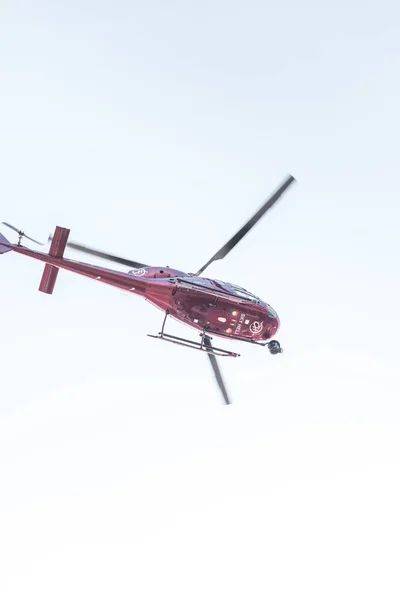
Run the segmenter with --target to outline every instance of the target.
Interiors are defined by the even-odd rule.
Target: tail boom
[[[160,288],[160,281],[152,281],[135,275],[69,259],[63,257],[69,234],[69,230],[57,226],[52,242],[49,253],[39,252],[18,244],[11,244],[0,232],[0,254],[12,251],[45,263],[45,266],[39,288],[42,293],[52,294],[54,289],[59,270],[66,270],[120,289],[126,291],[145,297],[150,289],[155,287]]]
[[[23,246],[10,245],[15,252],[45,263],[55,268],[69,271],[91,279],[100,281],[114,287],[143,296],[145,296],[147,289],[152,287],[154,284],[146,279],[126,273],[120,272],[89,264],[80,262],[62,257],[52,257],[48,254],[29,249]]]

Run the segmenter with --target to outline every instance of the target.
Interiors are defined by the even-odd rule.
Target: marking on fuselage
[[[143,276],[147,273],[147,269],[143,268],[137,268],[139,269],[134,269],[131,271],[130,271],[133,275],[138,276],[138,277]]]
[[[245,313],[241,313],[238,324],[235,329],[234,333],[236,334],[240,333],[242,326],[243,323],[246,316]]]
[[[263,328],[263,322],[254,321],[250,326],[250,329],[253,334],[257,334],[261,332]]]

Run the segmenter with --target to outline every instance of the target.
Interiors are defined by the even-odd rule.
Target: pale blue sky
[[[220,361],[234,405],[224,407],[205,356],[146,338],[159,329],[163,315],[149,304],[65,272],[60,275],[53,297],[37,292],[43,266],[21,256],[1,255],[2,366],[0,416],[0,597],[5,600],[32,598],[212,598],[399,598],[399,396],[400,280],[399,271],[400,8],[397,2],[282,3],[278,6],[259,2],[81,2],[5,2],[0,9],[1,218],[44,240],[56,225],[71,227],[71,238],[141,261],[195,271],[244,223],[289,172],[298,179],[276,207],[225,260],[211,265],[206,274],[242,285],[270,303],[280,315],[283,356],[271,357],[265,349],[239,346],[240,359]]]

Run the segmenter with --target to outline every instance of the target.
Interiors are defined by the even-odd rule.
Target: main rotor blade
[[[129,267],[136,268],[147,267],[147,264],[141,263],[128,259],[104,252],[81,244],[73,242],[68,242],[66,247],[68,247],[86,254],[96,256],[100,258],[124,265]],[[53,240],[53,236],[49,235],[49,241]]]
[[[218,365],[216,357],[212,353],[207,353],[217,381],[219,387],[222,393],[224,400],[227,405],[231,403]],[[204,335],[204,346],[212,350],[211,340],[210,336]]]
[[[2,224],[3,224],[17,233],[22,237],[24,237],[35,243],[39,245],[46,245],[32,238],[25,234],[25,233],[14,226],[6,222],[2,222]]]
[[[251,229],[261,218],[274,204],[289,186],[293,182],[295,181],[294,177],[290,175],[280,187],[263,205],[235,235],[194,275],[198,276],[213,262],[221,259],[225,257]]]

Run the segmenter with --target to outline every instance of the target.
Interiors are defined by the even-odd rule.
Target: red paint
[[[69,229],[63,228],[57,226],[53,237],[49,252],[50,256],[61,258],[64,254],[70,231]]]
[[[69,229],[63,228],[57,226],[54,235],[49,252],[49,256],[59,258],[63,257],[70,231]],[[46,264],[39,287],[39,291],[49,294],[53,293],[59,270],[59,268],[50,264]]]
[[[53,293],[58,274],[59,268],[46,263],[43,273],[41,281],[39,287],[39,291],[47,294],[51,294]]]
[[[162,267],[149,267],[130,271],[126,273],[32,250],[23,246],[7,244],[8,247],[18,253],[46,263],[46,267],[43,276],[49,279],[42,285],[50,291],[54,287],[54,268],[67,270],[143,297],[164,312],[168,311],[171,316],[195,329],[203,331],[205,327],[210,334],[221,337],[261,343],[272,338],[279,329],[279,318],[270,306],[258,298],[239,287],[228,283],[201,277],[193,277],[179,270]],[[63,253],[67,237],[60,235],[54,249],[55,254]]]

